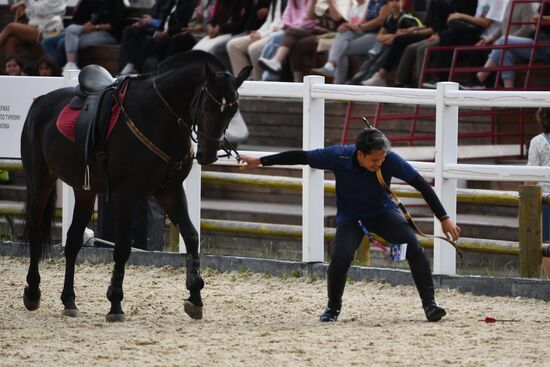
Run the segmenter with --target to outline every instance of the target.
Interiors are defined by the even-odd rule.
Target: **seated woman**
[[[65,13],[66,3],[64,0],[45,0],[25,1],[23,0],[11,5],[10,10],[24,14],[28,20],[25,24],[17,21],[8,24],[0,33],[0,46],[4,54],[12,54],[16,52],[16,47],[21,44],[39,44],[42,39],[56,35],[63,31],[63,17]]]
[[[528,61],[531,56],[531,52],[532,48],[514,48],[504,51],[502,66],[509,66]],[[500,37],[494,44],[501,45],[505,43],[509,45],[515,45],[524,44],[529,45],[533,44],[534,40],[528,37],[509,36],[508,38]],[[505,88],[514,88],[515,70],[508,70],[501,73],[501,77]],[[484,67],[494,67],[498,66],[501,57],[502,49],[495,49],[490,54]],[[539,43],[546,43],[550,42],[550,26],[540,26]],[[550,47],[542,47],[536,49],[535,56],[536,60],[542,60],[550,57]],[[550,3],[544,3],[544,7],[542,10],[542,22],[550,22]],[[481,71],[476,74],[478,80],[483,83],[491,73],[487,71]],[[540,17],[536,14],[532,19],[533,22],[538,23]]]
[[[301,82],[304,70],[303,55],[312,54],[316,48],[318,35],[336,30],[339,25],[343,23],[345,19],[342,14],[347,14],[349,6],[351,2],[347,0],[338,1],[336,0],[328,0],[326,3],[326,10],[322,7],[317,7],[317,0],[314,0],[309,2],[305,1],[303,5],[308,8],[306,16],[301,21],[303,24],[299,27],[294,26],[284,29],[284,33],[279,46],[274,57],[270,59],[261,57],[259,60],[260,65],[265,69],[275,73],[279,73],[282,67],[282,63],[285,58],[290,55],[294,81]]]
[[[64,40],[67,63],[63,66],[63,71],[74,69],[78,69],[77,63],[78,55],[78,51],[93,46],[115,44],[117,43],[121,35],[125,11],[123,0],[82,0],[77,4],[73,19],[73,23],[66,28]]]

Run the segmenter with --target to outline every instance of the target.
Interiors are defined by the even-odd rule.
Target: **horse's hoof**
[[[29,289],[28,285],[24,290],[24,294],[23,298],[24,304],[27,310],[32,311],[36,310],[39,308],[40,304],[40,290],[38,290],[38,297],[36,300],[32,300],[28,295]]]
[[[106,317],[106,321],[109,322],[124,322],[125,320],[125,315],[123,314],[107,314]]]
[[[78,309],[64,309],[62,313],[63,316],[74,317],[72,318],[77,318],[81,317],[81,315]]]
[[[184,311],[193,319],[198,320],[202,319],[203,315],[203,311],[202,313],[203,307],[201,306],[197,306],[195,305],[191,302],[187,300],[184,303]]]

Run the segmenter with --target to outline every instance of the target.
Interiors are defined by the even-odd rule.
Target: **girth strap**
[[[384,191],[390,195],[394,201],[398,206],[411,228],[419,235],[423,237],[432,238],[438,238],[443,240],[447,242],[452,245],[460,256],[462,258],[463,256],[461,252],[457,247],[455,242],[443,236],[428,235],[423,232],[418,228],[411,215],[406,208],[399,198],[388,186],[385,182],[380,169],[376,170],[376,176],[380,184]]]
[[[166,163],[173,161],[171,157],[165,153],[159,148],[142,133],[135,125],[131,118],[126,114],[126,123],[131,131],[141,142]]]

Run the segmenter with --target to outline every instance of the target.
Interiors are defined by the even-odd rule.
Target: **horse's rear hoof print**
[[[194,305],[193,303],[188,300],[184,302],[184,311],[193,319],[199,320],[202,319],[203,315],[203,307]]]
[[[125,315],[123,314],[107,314],[106,317],[106,321],[109,322],[125,322]]]
[[[32,311],[33,311],[39,308],[40,304],[40,298],[41,294],[39,289],[38,292],[34,297],[29,296],[30,290],[28,286],[26,288],[25,286],[23,298],[24,304],[27,310]]]
[[[62,313],[63,316],[71,317],[76,318],[82,317],[78,309],[64,309]]]

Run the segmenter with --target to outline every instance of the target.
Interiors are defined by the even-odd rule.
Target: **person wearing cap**
[[[341,311],[343,295],[349,267],[364,235],[361,223],[391,244],[407,244],[406,257],[428,321],[439,321],[447,312],[435,302],[435,294],[433,280],[429,262],[412,228],[399,210],[396,204],[377,179],[377,171],[380,171],[385,183],[389,186],[393,177],[405,181],[420,192],[434,214],[440,220],[444,235],[450,240],[456,241],[460,234],[460,229],[448,215],[432,188],[410,164],[396,153],[392,151],[390,142],[380,130],[373,128],[366,128],[358,134],[354,145],[338,145],[308,151],[292,150],[259,158],[240,155],[239,160],[243,168],[254,168],[260,166],[306,164],[314,168],[332,171],[335,175],[337,208],[335,241],[327,274],[328,304],[319,320],[323,322],[336,321]]]

